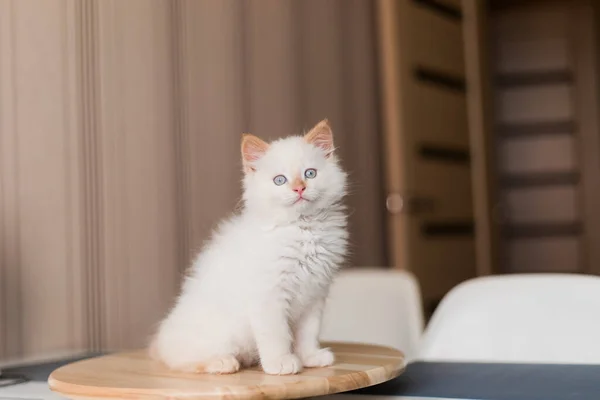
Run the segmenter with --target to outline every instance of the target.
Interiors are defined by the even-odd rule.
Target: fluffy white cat
[[[244,170],[243,187],[244,206],[240,213],[223,222],[207,245],[198,256],[184,282],[181,294],[171,312],[161,323],[151,345],[151,354],[174,370],[220,374],[237,372],[241,367],[260,364],[267,374],[294,374],[306,367],[324,367],[334,363],[334,355],[329,349],[321,348],[318,340],[323,309],[333,277],[343,260],[347,249],[347,216],[341,202],[346,193],[346,174],[341,168],[335,153],[331,128],[325,119],[304,136],[294,136],[267,143],[249,133],[243,136],[241,146]]]

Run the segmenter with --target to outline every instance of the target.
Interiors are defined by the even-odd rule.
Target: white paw
[[[308,368],[319,367],[325,367],[333,365],[335,361],[335,357],[333,353],[327,348],[322,349],[318,349],[315,351],[302,356],[302,360],[303,366]]]
[[[203,372],[211,374],[229,374],[237,372],[240,368],[240,364],[238,360],[233,355],[227,355],[229,356],[217,357],[210,360],[202,366],[203,367],[198,368],[198,372]]]
[[[292,354],[288,354],[281,357],[262,361],[262,367],[265,373],[272,375],[286,375],[299,373],[302,369],[302,364],[300,360],[296,355]]]

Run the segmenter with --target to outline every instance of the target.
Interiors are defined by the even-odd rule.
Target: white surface
[[[0,400],[9,400],[16,399],[23,400],[27,399],[36,400],[65,400],[65,398],[54,393],[50,390],[45,382],[30,382],[0,389]],[[335,400],[448,400],[444,398],[437,398],[429,397],[425,398],[405,396],[384,396],[342,394],[340,394],[318,397],[310,398],[314,400],[320,399]]]
[[[414,355],[423,330],[423,317],[420,290],[414,276],[408,272],[378,269],[344,270],[333,283],[325,313],[321,339],[326,340],[361,342],[390,346],[404,352],[408,360]]]
[[[46,383],[40,382],[32,382],[24,384],[18,385],[11,388],[0,388],[0,400],[9,400],[16,399],[23,400],[27,399],[36,400],[65,400],[66,398],[53,393],[48,388]],[[315,400],[319,399],[336,400],[449,400],[444,398],[437,398],[427,397],[427,398],[404,396],[382,396],[360,395],[338,394],[333,395],[309,398]]]
[[[50,390],[46,382],[28,382],[21,384],[0,388],[0,400],[15,399],[32,399],[55,400],[64,400],[65,398],[54,393]]]
[[[0,387],[0,400],[17,399],[32,399],[55,400],[64,400],[65,398],[54,393],[50,390],[46,382],[27,382],[16,385],[4,387]],[[63,352],[49,353],[39,356],[7,360],[0,362],[0,367],[19,367],[72,358],[85,355],[88,352],[78,351]]]
[[[495,276],[474,279],[456,287],[444,298],[433,316],[424,336],[418,359],[432,361],[473,361],[599,364],[600,360],[600,277],[580,275],[555,274]]]
[[[0,400],[9,400],[16,399],[23,400],[27,399],[36,400],[65,400],[65,398],[50,391],[45,382],[30,382],[24,384],[16,385],[12,387],[4,388],[0,388]],[[314,400],[320,399],[335,400],[448,400],[441,398],[428,398],[397,396],[382,396],[360,395],[338,394],[334,395],[310,398]]]
[[[22,399],[49,400],[64,400],[66,398],[52,392],[48,387],[47,382],[28,382],[26,383],[3,388],[0,388],[0,400]],[[441,398],[427,398],[404,396],[382,396],[342,394],[340,394],[318,397],[310,398],[314,400],[320,399],[335,400],[418,400],[422,399],[433,400],[446,400]]]

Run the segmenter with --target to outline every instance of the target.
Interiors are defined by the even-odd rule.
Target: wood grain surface
[[[150,359],[144,351],[119,353],[77,362],[59,368],[50,375],[49,384],[52,390],[71,399],[93,398],[114,399],[238,399],[288,399],[331,394],[362,388],[384,382],[401,374],[405,368],[404,356],[399,350],[373,345],[337,343],[323,343],[333,350],[336,356],[336,364],[327,368],[306,369],[298,375],[274,376],[264,374],[259,367],[243,370],[233,375],[214,375],[183,373],[171,371],[160,363]]]

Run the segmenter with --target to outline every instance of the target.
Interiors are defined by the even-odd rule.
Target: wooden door
[[[597,49],[597,19],[593,18],[599,4],[591,0],[546,0],[548,1],[490,2],[490,33],[495,80],[493,93],[496,105],[494,123],[499,189],[496,198],[502,209],[502,254],[500,270],[509,273],[556,272],[561,273],[598,273],[600,226],[598,178],[600,173],[598,122]]]
[[[486,193],[485,183],[486,147],[484,140],[472,140],[469,130],[470,123],[466,79],[465,49],[471,52],[474,59],[480,56],[475,42],[465,47],[463,27],[465,14],[460,0],[380,0],[378,4],[378,17],[385,156],[390,257],[395,267],[412,271],[419,280],[423,293],[425,307],[430,311],[446,292],[457,284],[477,274],[475,236],[473,182],[475,177],[477,192]],[[471,112],[478,114],[478,118],[471,118],[471,127],[481,135],[486,130],[481,107]],[[479,12],[480,6],[475,2],[466,1],[470,17]],[[485,220],[489,215],[484,202],[479,214]],[[471,89],[481,95],[481,78]],[[475,163],[482,164],[477,166],[478,174],[473,174]]]

